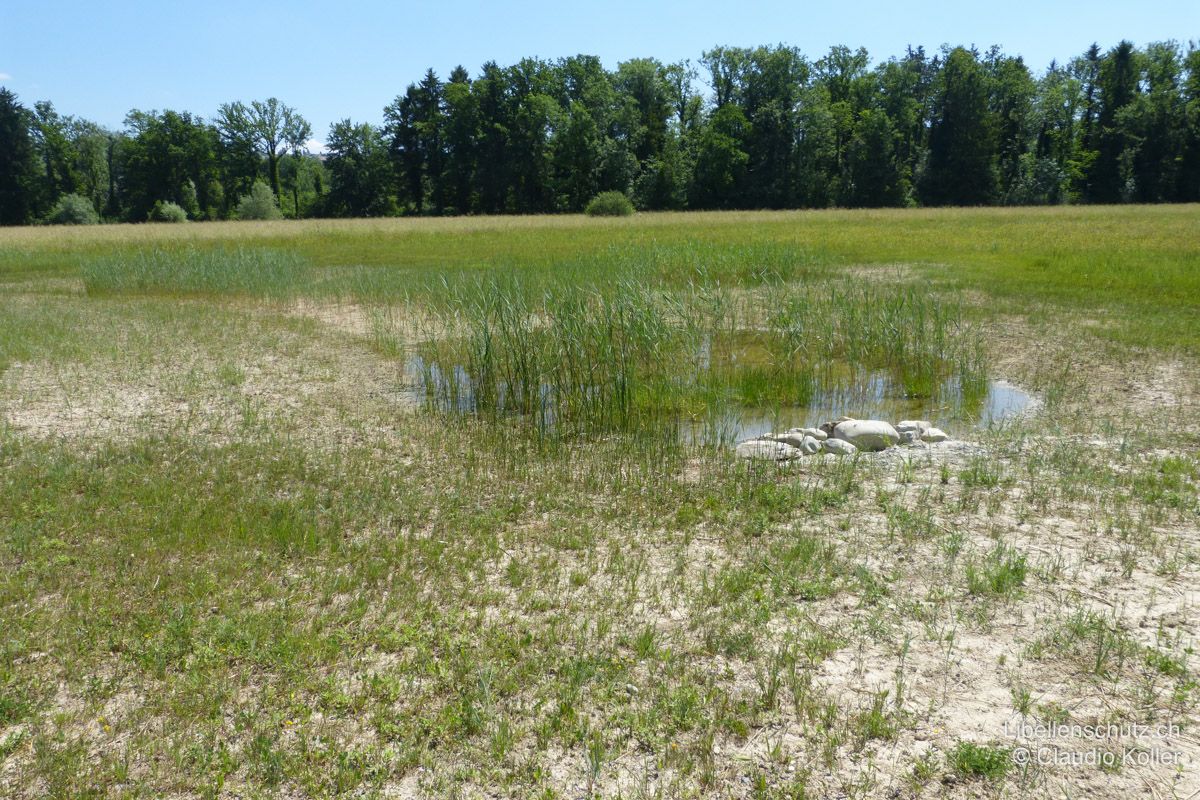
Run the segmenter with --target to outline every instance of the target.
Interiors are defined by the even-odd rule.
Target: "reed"
[[[305,258],[292,251],[247,246],[203,248],[191,245],[182,247],[156,247],[86,259],[81,269],[84,286],[88,294],[242,295],[283,298],[296,295],[309,285],[312,277],[310,266]]]
[[[492,279],[448,289],[438,324],[417,348],[416,378],[431,407],[442,411],[516,417],[539,435],[570,438],[620,432],[663,436],[687,424],[715,425],[746,407],[806,407],[817,397],[872,381],[884,384],[879,391],[973,411],[987,390],[987,367],[979,335],[955,304],[911,290],[861,288],[848,290],[829,280],[800,284],[776,280],[746,292],[695,284],[669,291],[629,279],[604,288],[569,283],[543,284],[534,290],[518,281]]]

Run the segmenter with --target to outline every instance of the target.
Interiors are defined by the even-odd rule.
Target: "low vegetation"
[[[87,260],[81,271],[84,289],[90,295],[110,293],[149,293],[179,296],[202,295],[295,296],[310,282],[311,268],[304,258],[286,250],[242,247],[223,247],[214,249],[154,249]]]
[[[1197,208],[1171,207],[639,215],[631,217],[219,223],[0,230],[0,795],[16,797],[926,797],[1186,795],[1194,789],[1198,689],[1191,593],[1200,574],[1200,459]],[[809,407],[827,394],[883,387],[954,425],[969,449],[900,459],[814,457],[785,469],[737,462],[728,446],[745,414]],[[1139,741],[1045,740],[1070,756],[1107,748],[1178,754],[1181,762],[1032,763],[1017,724],[1178,726],[1182,734]],[[980,427],[973,404],[985,404],[1000,377],[1034,392],[1038,403],[1023,417]]]
[[[996,748],[964,741],[959,743],[949,755],[949,760],[955,771],[960,775],[971,778],[981,778],[995,781],[1005,776],[1012,767],[1011,754],[1007,749]]]

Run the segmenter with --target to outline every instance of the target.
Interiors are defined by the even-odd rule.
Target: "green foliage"
[[[41,203],[47,203],[63,194],[75,192],[79,176],[76,169],[78,156],[71,130],[73,120],[58,113],[50,101],[39,101],[34,104],[31,131],[42,167],[39,177]]]
[[[1186,651],[1172,647],[1170,652],[1142,644],[1122,626],[1119,620],[1088,610],[1081,610],[1072,614],[1056,628],[1034,643],[1030,652],[1039,657],[1045,656],[1048,652],[1073,659],[1087,672],[1100,678],[1115,678],[1130,664],[1142,664],[1162,674],[1180,680],[1180,688],[1188,691],[1195,686],[1194,676],[1188,668]]]
[[[1097,123],[1099,131],[1096,140],[1097,158],[1091,175],[1089,191],[1090,199],[1102,202],[1132,201],[1136,190],[1136,175],[1134,171],[1133,153],[1139,145],[1137,133],[1127,110],[1135,109],[1138,100],[1141,56],[1129,41],[1122,41],[1100,61],[1098,81],[1101,103]]]
[[[974,595],[1005,597],[1016,594],[1024,584],[1027,572],[1026,557],[1011,549],[998,545],[982,564],[968,563],[966,574],[969,592]]]
[[[475,78],[459,65],[444,81],[431,69],[385,107],[382,128],[338,122],[329,133],[327,162],[306,153],[311,127],[297,111],[277,100],[224,103],[212,123],[185,112],[130,110],[121,134],[59,112],[46,100],[24,109],[8,91],[0,103],[0,225],[43,219],[60,196],[79,193],[106,217],[143,221],[159,200],[178,203],[192,219],[267,218],[238,213],[238,201],[264,179],[285,217],[551,213],[582,211],[599,192],[624,191],[641,210],[937,206],[1200,201],[1200,50],[1167,40],[1136,47],[1125,41],[1105,52],[1098,45],[1035,78],[1020,56],[946,45],[933,57],[920,47],[873,66],[866,49],[837,45],[812,60],[792,46],[717,47],[703,53],[697,65],[632,58],[609,72],[595,55],[484,64]],[[703,98],[693,88],[702,70],[714,92]]]
[[[99,216],[89,200],[77,194],[68,194],[61,197],[45,220],[50,224],[65,225],[86,225],[99,223]]]
[[[169,202],[179,206],[186,212],[200,210],[206,212],[220,203],[218,150],[219,144],[215,129],[190,114],[167,111],[159,113],[133,110],[127,117],[125,134],[112,154],[122,177],[121,187],[125,218],[134,221],[146,219],[153,214],[158,203]]]
[[[147,217],[148,221],[154,222],[175,223],[183,223],[188,221],[188,215],[186,210],[181,206],[174,202],[161,200],[156,202],[150,211]]]
[[[18,225],[27,223],[30,219],[37,197],[35,186],[37,167],[30,128],[30,116],[27,110],[19,103],[15,94],[0,86],[0,225]]]
[[[688,286],[666,295],[644,282],[615,275],[614,284],[582,287],[559,278],[536,283],[462,280],[435,290],[444,333],[433,332],[419,350],[425,394],[433,408],[451,413],[476,412],[498,419],[514,417],[543,437],[556,439],[616,431],[633,432],[673,443],[682,424],[693,424],[698,440],[717,445],[728,432],[722,422],[740,406],[806,408],[818,392],[835,393],[870,373],[894,395],[920,398],[944,408],[976,409],[986,383],[986,368],[976,335],[953,304],[933,300],[923,293],[848,289],[826,281],[808,280],[809,293],[782,302],[788,282],[762,275],[742,279],[758,289],[735,302],[719,289]]]
[[[686,208],[688,187],[691,181],[693,165],[687,152],[679,142],[671,141],[661,155],[650,159],[644,164],[634,183],[632,194],[636,208],[643,209],[678,210]]]
[[[1002,467],[985,458],[975,457],[969,463],[967,467],[959,472],[959,479],[965,487],[977,488],[994,488],[1000,485],[1004,477]]]
[[[997,183],[997,140],[996,119],[989,109],[987,76],[975,53],[960,47],[950,52],[939,78],[939,88],[935,107],[939,110],[932,121],[929,136],[929,166],[924,178],[923,199],[934,205],[982,205],[990,203],[995,199]]]
[[[198,195],[194,181],[189,178],[181,188],[179,195],[180,199],[179,205],[184,209],[190,219],[200,218],[201,212],[198,200]]]
[[[271,189],[267,184],[261,181],[256,181],[249,192],[240,198],[235,213],[237,220],[274,220],[282,218],[276,198]]]
[[[960,741],[948,755],[949,766],[960,776],[971,778],[981,778],[994,781],[1003,778],[1012,767],[1011,751],[1007,749],[974,744],[968,741]]]
[[[634,205],[624,193],[616,191],[607,191],[596,195],[585,207],[584,213],[590,216],[631,216],[634,212]]]
[[[690,198],[691,204],[701,207],[730,208],[739,206],[750,157],[746,150],[750,127],[744,113],[738,106],[730,104],[717,109],[699,135],[694,177]]]
[[[311,126],[296,110],[272,97],[265,101],[252,101],[248,106],[240,101],[224,104],[219,108],[217,127],[227,146],[234,151],[244,154],[252,153],[267,160],[269,187],[276,198],[281,195],[280,160],[285,153],[302,153],[306,142],[312,135]],[[254,159],[242,158],[241,177],[252,179],[257,176],[257,164]],[[245,166],[253,165],[252,171],[247,174]]]
[[[907,199],[909,191],[903,169],[895,151],[896,131],[885,111],[866,109],[859,115],[856,131],[849,147],[847,158],[850,184],[847,188],[849,205],[861,207],[902,206]]]
[[[327,200],[327,210],[339,215],[359,217],[380,216],[393,212],[390,190],[394,179],[384,140],[381,133],[371,125],[364,123],[357,126],[347,119],[332,125],[326,145],[329,152],[326,163],[331,183]]]

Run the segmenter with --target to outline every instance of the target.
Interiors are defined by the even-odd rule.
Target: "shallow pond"
[[[906,396],[901,383],[885,371],[855,371],[840,369],[827,372],[824,380],[818,380],[806,404],[772,406],[748,404],[731,399],[709,404],[706,416],[679,419],[680,440],[690,444],[729,443],[791,428],[813,426],[845,416],[894,422],[904,419],[926,419],[955,437],[1009,419],[1029,409],[1036,401],[1032,395],[1006,381],[990,381],[984,390],[967,397],[953,378],[944,381],[925,397]],[[415,405],[431,401],[442,411],[467,414],[478,411],[470,375],[461,364],[446,370],[415,357],[405,366],[410,393]],[[542,385],[540,401],[546,423],[553,425],[554,393],[550,386]],[[505,408],[506,386],[499,386],[496,399],[499,409]]]
[[[712,419],[683,422],[680,436],[691,443],[702,444],[715,440],[738,441],[772,432],[778,432],[797,427],[816,427],[824,422],[845,416],[863,419],[879,419],[894,422],[906,419],[925,419],[954,435],[993,425],[1029,410],[1037,402],[1033,396],[1013,384],[1000,380],[988,382],[987,392],[973,401],[966,401],[952,382],[947,382],[939,393],[939,401],[904,397],[894,390],[894,384],[885,374],[876,373],[851,386],[817,390],[808,405],[769,408],[733,404]]]

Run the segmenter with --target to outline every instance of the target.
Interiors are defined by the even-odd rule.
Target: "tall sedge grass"
[[[422,349],[423,381],[430,401],[437,407],[495,415],[518,415],[544,434],[569,435],[611,431],[646,431],[671,412],[669,387],[679,371],[670,365],[687,357],[689,338],[673,316],[665,313],[671,302],[642,285],[625,284],[612,291],[590,290],[567,284],[555,287],[535,296],[510,283],[489,282],[474,292],[459,292],[442,324],[461,333],[458,337],[433,336]]]
[[[622,243],[561,255],[547,254],[532,246],[518,256],[494,254],[478,261],[412,269],[403,264],[326,263],[318,268],[297,242],[257,245],[183,241],[108,250],[99,254],[82,254],[80,270],[89,293],[301,296],[375,304],[395,302],[401,298],[444,308],[460,303],[464,293],[474,292],[486,281],[507,282],[509,293],[520,292],[530,301],[565,284],[605,291],[633,281],[665,289],[747,286],[815,279],[830,274],[831,262],[819,251],[773,242],[748,243],[674,242]],[[403,262],[405,250],[396,250],[396,262]]]
[[[430,405],[443,411],[522,419],[539,437],[568,438],[618,432],[677,438],[681,424],[707,426],[704,441],[722,441],[721,424],[740,408],[773,406],[806,407],[817,394],[871,380],[887,382],[886,392],[933,403],[970,407],[987,393],[987,370],[981,342],[958,308],[919,291],[864,287],[848,289],[828,280],[806,284],[774,282],[750,291],[697,286],[671,292],[632,280],[597,289],[564,282],[532,291],[515,281],[490,280],[455,288],[445,298],[442,313],[417,349],[416,378]]]
[[[85,288],[89,294],[192,294],[211,295],[234,294],[274,297],[294,296],[311,284],[311,265],[297,253],[278,249],[245,247],[204,249],[191,246],[175,249],[156,248],[115,254],[88,260],[83,264],[82,275]]]
[[[478,277],[513,272],[527,279],[556,276],[567,265],[586,281],[600,281],[622,262],[639,271],[661,266],[657,279],[676,285],[690,282],[698,272],[726,287],[755,282],[779,265],[799,279],[844,265],[903,265],[915,278],[934,278],[940,287],[981,291],[993,310],[1009,313],[1073,313],[1104,321],[1090,330],[1095,335],[1140,348],[1200,353],[1200,326],[1192,324],[1200,291],[1200,252],[1196,235],[1200,205],[1074,207],[778,212],[645,213],[632,219],[600,220],[580,216],[201,223],[183,226],[121,225],[0,229],[0,282],[44,274],[73,274],[80,261],[140,250],[247,246],[297,251],[321,270],[340,271],[333,283],[322,282],[321,291],[357,292],[363,300],[380,300],[423,287],[431,272]]]
[[[922,289],[907,286],[881,288],[865,284],[848,286],[831,282],[817,288],[818,294],[790,295],[787,303],[777,306],[769,316],[768,327],[779,335],[790,352],[825,355],[826,363],[889,370],[906,397],[923,398],[933,397],[947,379],[954,379],[957,392],[972,398],[987,390],[985,358],[982,339],[966,322],[959,304],[933,298]]]

